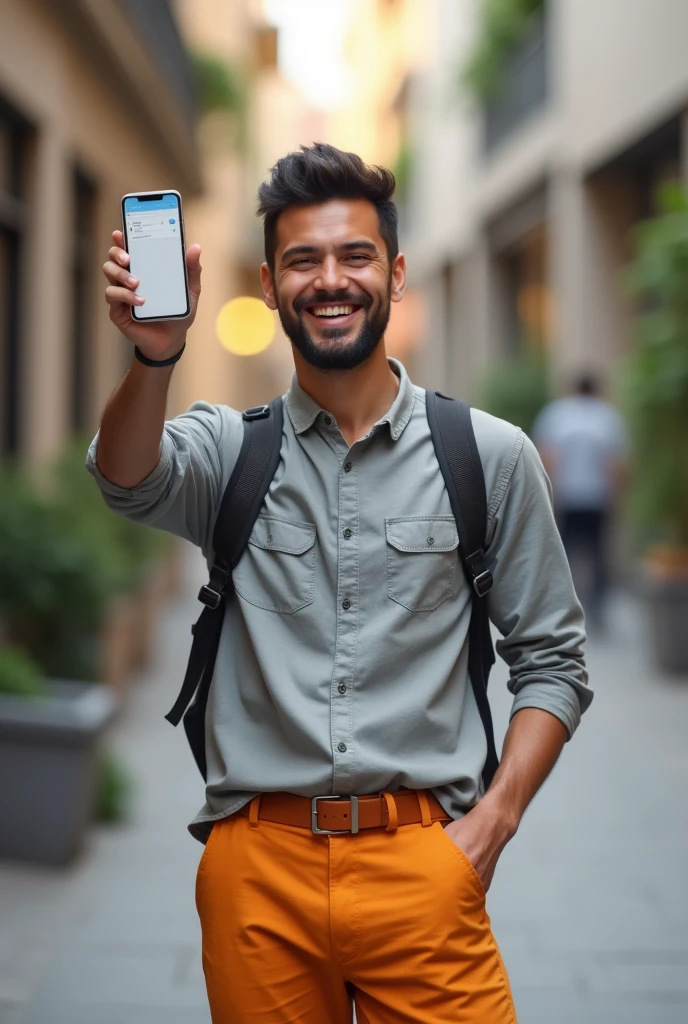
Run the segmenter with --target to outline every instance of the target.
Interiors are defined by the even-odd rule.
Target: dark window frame
[[[22,440],[22,355],[23,330],[22,315],[25,253],[29,214],[27,196],[28,151],[33,129],[29,121],[0,95],[0,129],[5,137],[9,148],[9,171],[6,180],[0,180],[0,235],[6,251],[5,283],[6,297],[5,309],[0,310],[0,339],[3,367],[0,401],[2,408],[0,424],[0,453],[14,455],[20,452]]]
[[[97,204],[97,188],[95,182],[77,163],[72,169],[72,224],[70,282],[71,304],[70,349],[70,428],[75,433],[84,432],[90,425],[90,384],[92,373],[92,350],[94,338],[94,312],[93,307]]]

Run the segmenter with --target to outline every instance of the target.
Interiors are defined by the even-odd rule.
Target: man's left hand
[[[513,815],[507,813],[498,800],[491,799],[489,793],[461,819],[450,822],[445,828],[446,833],[465,855],[474,867],[486,892],[490,886],[498,859],[507,843],[515,834],[517,826],[511,819]]]

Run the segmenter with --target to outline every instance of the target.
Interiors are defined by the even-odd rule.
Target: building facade
[[[468,99],[460,84],[461,70],[475,43],[481,0],[432,0],[435,40],[430,70],[415,76],[410,89],[413,167],[405,243],[414,284],[424,291],[430,318],[427,344],[415,369],[421,383],[443,382],[453,394],[470,397],[483,373],[497,361],[530,346],[547,350],[556,390],[566,389],[576,373],[592,370],[608,383],[632,338],[632,310],[624,289],[623,270],[633,253],[633,226],[653,212],[657,185],[664,180],[685,178],[688,72],[682,45],[688,30],[688,6],[680,0],[604,0],[548,0],[504,66],[504,86],[497,98],[482,106]]]
[[[63,0],[58,4],[32,0],[2,0],[0,14],[0,454],[14,453],[29,461],[39,461],[53,454],[74,431],[92,430],[106,400],[132,355],[108,320],[101,267],[111,243],[110,232],[121,224],[120,199],[124,192],[176,187],[189,197],[202,187],[194,133],[194,98],[188,63],[173,10],[167,0],[143,4],[133,0]]]

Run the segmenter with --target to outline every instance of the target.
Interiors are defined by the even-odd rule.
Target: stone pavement
[[[589,663],[597,699],[502,859],[487,903],[513,985],[520,1024],[684,1024],[688,1019],[688,680],[663,680],[650,666],[645,647],[642,613],[628,598],[616,600],[609,638],[589,644]],[[196,558],[186,596],[172,604],[159,627],[157,663],[136,681],[130,702],[113,738],[138,779],[136,809],[130,826],[95,830],[80,861],[66,872],[9,865],[0,866],[0,1024],[209,1024],[199,953],[199,931],[193,900],[195,869],[201,849],[183,828],[202,801],[199,779],[182,735],[161,719],[176,694],[188,649],[199,563]],[[503,666],[496,666],[491,685],[498,735],[503,733],[509,704]]]

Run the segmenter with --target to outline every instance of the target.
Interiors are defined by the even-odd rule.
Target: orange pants
[[[195,897],[202,927],[204,968],[213,1024],[351,1024],[354,1002],[358,1024],[515,1024],[516,1019],[508,980],[491,929],[481,882],[468,859],[444,832],[442,823],[402,825],[395,831],[368,829],[353,835],[321,836],[303,828],[262,821],[252,826],[247,817],[236,815],[215,824],[199,866]]]

